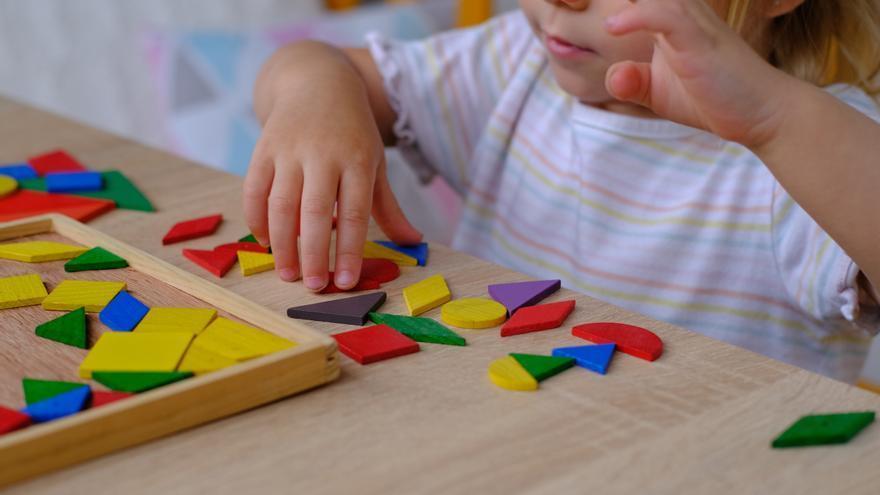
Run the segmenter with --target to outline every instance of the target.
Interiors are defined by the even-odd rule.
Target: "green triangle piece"
[[[135,393],[139,393],[173,383],[193,376],[192,372],[126,372],[96,371],[92,373],[92,379],[102,384],[115,391]]]
[[[87,349],[87,338],[86,315],[85,308],[80,308],[39,325],[36,327],[35,332],[37,336],[79,348],[83,349]]]
[[[111,200],[115,202],[118,208],[150,212],[156,211],[153,205],[133,183],[119,171],[102,172],[104,188],[98,191],[82,191],[68,193],[72,195]],[[32,190],[43,191],[47,190],[44,177],[19,181],[19,188]]]
[[[779,448],[809,446],[847,443],[875,419],[875,413],[870,411],[821,415],[811,415],[802,417],[776,438],[772,443],[772,448]]]
[[[84,386],[86,384],[70,382],[43,380],[24,378],[22,384],[26,405],[34,404],[61,394]]]
[[[570,368],[575,364],[575,360],[571,358],[527,354],[511,353],[510,355],[531,375],[538,381],[542,381]]]
[[[432,319],[423,317],[416,317],[379,313],[373,312],[368,315],[372,321],[377,324],[384,324],[389,326],[418,342],[431,343],[458,346],[466,346],[467,344],[464,338]]]
[[[64,264],[64,268],[66,272],[74,272],[92,270],[102,270],[124,268],[129,266],[126,260],[100,247],[95,247]]]

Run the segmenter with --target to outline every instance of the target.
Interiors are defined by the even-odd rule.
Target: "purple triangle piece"
[[[557,279],[555,280],[532,281],[489,285],[488,290],[491,297],[506,307],[509,315],[513,315],[518,308],[525,306],[530,306],[536,304],[551,294],[557,291],[561,286],[561,281]]]
[[[324,302],[289,308],[286,314],[291,318],[354,325],[365,325],[370,312],[376,311],[386,300],[386,292],[376,292],[367,294]]]

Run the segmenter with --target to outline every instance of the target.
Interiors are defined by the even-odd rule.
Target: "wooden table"
[[[501,339],[496,330],[460,332],[470,341],[466,348],[424,344],[420,353],[365,367],[343,357],[343,376],[338,382],[293,398],[14,486],[9,493],[386,493],[705,493],[880,493],[880,426],[872,426],[848,446],[777,451],[768,447],[771,439],[800,415],[817,411],[880,410],[880,397],[758,355],[564,290],[551,300],[574,297],[579,305],[564,329]],[[121,169],[143,188],[161,211],[153,214],[117,210],[97,219],[91,225],[195,273],[210,277],[182,257],[179,246],[161,247],[160,236],[178,220],[222,211],[227,219],[216,236],[189,243],[187,247],[208,248],[246,233],[240,209],[240,178],[204,168],[164,153],[0,98],[0,162],[12,162],[51,148],[64,147],[96,169]],[[548,353],[552,347],[585,344],[567,331],[573,323],[613,320],[645,325],[659,334],[667,345],[662,359],[653,363],[618,354],[607,377],[576,368],[543,383],[537,393],[513,393],[492,386],[485,373],[489,362],[510,352]],[[487,284],[525,279],[520,274],[434,245],[428,268],[408,268],[400,279],[388,285],[389,300],[382,310],[403,312],[401,288],[433,273],[443,273],[456,297],[485,296]],[[284,284],[269,274],[243,279],[235,270],[218,283],[278,311],[318,299],[298,284]],[[314,325],[327,333],[351,327]],[[439,309],[426,315],[438,318]]]

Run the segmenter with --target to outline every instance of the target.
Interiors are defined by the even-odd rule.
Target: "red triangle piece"
[[[30,158],[28,162],[37,172],[40,176],[44,176],[49,173],[62,172],[75,172],[88,170],[82,164],[66,152],[62,150],[55,150],[50,152]]]
[[[135,395],[131,393],[115,391],[106,391],[92,390],[92,397],[91,408],[99,407]]]
[[[663,351],[663,342],[656,334],[642,327],[620,323],[608,322],[579,324],[572,329],[572,335],[599,344],[613,343],[617,344],[617,350],[648,361],[653,361],[660,357]]]
[[[20,190],[0,200],[0,221],[9,221],[41,214],[52,213],[60,213],[82,222],[86,222],[115,208],[115,202],[106,200],[59,194],[51,194],[37,191],[25,190]]]
[[[207,236],[212,234],[216,231],[223,219],[222,215],[218,214],[177,223],[173,226],[163,238],[163,245],[166,245]]]
[[[183,249],[183,256],[192,261],[210,272],[221,279],[234,265],[237,260],[237,253],[232,250],[211,251],[191,249]]]
[[[501,336],[503,337],[545,330],[559,328],[575,307],[575,300],[562,301],[532,306],[521,307],[501,328]]]
[[[236,253],[239,251],[245,251],[261,253],[269,253],[269,248],[261,246],[259,243],[247,242],[237,242],[220,245],[214,248],[215,251],[224,250],[231,250]]]
[[[0,435],[14,431],[25,427],[31,424],[31,420],[28,415],[12,409],[10,409],[0,406]]]

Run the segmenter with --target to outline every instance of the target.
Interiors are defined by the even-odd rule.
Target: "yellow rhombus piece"
[[[72,259],[89,250],[84,247],[70,245],[56,242],[44,241],[29,241],[9,244],[0,244],[0,258],[33,263]]]
[[[0,309],[5,309],[36,305],[41,303],[47,295],[45,287],[39,275],[35,274],[17,276],[0,278]]]
[[[538,389],[538,384],[535,378],[528,373],[516,359],[511,356],[507,356],[496,360],[491,363],[488,369],[488,374],[491,381],[496,385],[505,389],[517,391],[533,391]]]
[[[242,361],[266,355],[295,346],[295,343],[259,329],[221,317],[212,322],[204,331],[197,336],[194,343],[203,349],[236,361]]]
[[[441,318],[447,324],[461,328],[476,329],[484,329],[499,325],[505,321],[507,316],[507,310],[505,306],[493,300],[482,298],[465,298],[456,300],[444,305],[441,310]]]
[[[401,266],[418,266],[418,261],[417,259],[384,246],[371,241],[367,241],[364,246],[363,258],[370,258],[387,259]]]
[[[451,299],[451,293],[442,275],[438,274],[427,278],[415,284],[409,286],[403,289],[403,296],[409,312],[412,317],[424,313],[445,303]]]
[[[238,251],[237,254],[241,272],[244,276],[248,276],[259,273],[275,269],[274,256],[271,254],[246,251]]]
[[[208,308],[180,308],[158,307],[151,309],[133,331],[138,332],[187,332],[193,334],[197,334],[204,330],[217,314],[216,310]]]
[[[172,333],[104,332],[79,367],[79,377],[86,379],[91,378],[93,372],[98,371],[121,372],[142,372],[153,371],[158,372],[173,371],[177,368],[193,338],[192,334],[179,332]]]
[[[186,372],[191,372],[197,375],[212,372],[238,363],[237,361],[207,349],[202,346],[195,340],[190,346],[183,358],[179,366],[177,371]]]
[[[41,302],[44,310],[67,311],[72,311],[84,306],[87,312],[99,312],[127,285],[123,282],[91,281],[73,280],[64,280]]]

